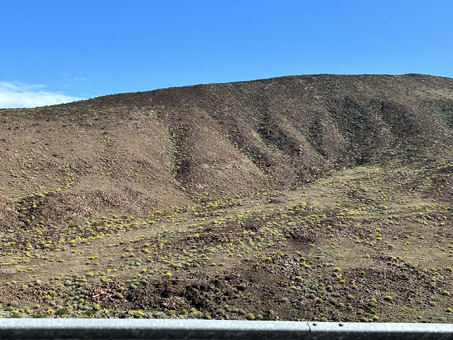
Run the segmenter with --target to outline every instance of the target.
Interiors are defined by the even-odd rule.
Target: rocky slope
[[[287,77],[236,83],[203,85],[107,96],[69,104],[31,109],[0,109],[0,316],[73,316],[176,317],[414,321],[453,322],[448,288],[452,282],[453,126],[453,79],[411,74],[399,76],[371,75],[349,76],[320,75]]]

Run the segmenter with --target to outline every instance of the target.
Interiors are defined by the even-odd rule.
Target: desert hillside
[[[0,317],[181,317],[231,319],[394,321],[453,322],[453,305],[450,291],[453,284],[453,79],[414,74],[398,76],[372,75],[343,76],[331,75],[295,76],[245,82],[202,85],[114,95],[61,105],[29,109],[0,109]]]

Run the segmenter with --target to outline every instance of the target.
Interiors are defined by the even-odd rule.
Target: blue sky
[[[115,93],[141,91],[184,85],[257,79],[288,75],[324,73],[349,74],[367,73],[382,74],[422,73],[453,77],[453,1],[449,0],[375,0],[315,0],[309,1],[275,0],[127,0],[0,0],[0,107],[36,106]]]

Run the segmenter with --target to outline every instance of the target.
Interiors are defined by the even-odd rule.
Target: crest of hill
[[[428,162],[433,159],[451,161],[453,133],[453,79],[414,74],[397,76],[383,75],[325,75],[293,76],[245,82],[201,85],[144,92],[112,95],[68,104],[31,109],[1,109],[0,146],[1,165],[0,208],[9,199],[25,198],[48,191],[36,215],[61,220],[82,219],[112,214],[143,214],[151,209],[191,203],[195,200],[204,199],[263,189],[294,187],[339,168],[394,161],[409,162]],[[15,217],[2,207],[2,218],[10,220]]]

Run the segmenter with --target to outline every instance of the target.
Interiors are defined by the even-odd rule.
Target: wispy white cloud
[[[76,76],[72,78],[74,81],[91,81],[91,79],[84,77]]]
[[[30,85],[19,82],[12,82],[0,81],[0,108],[25,108],[36,107],[70,102],[82,99],[77,97],[67,95],[55,92],[47,91],[45,85],[37,84]]]

